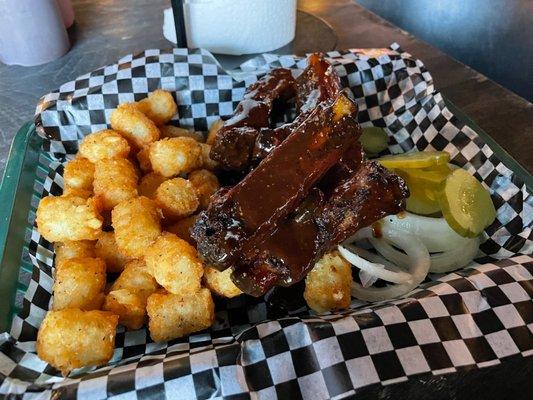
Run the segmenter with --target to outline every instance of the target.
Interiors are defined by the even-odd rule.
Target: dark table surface
[[[0,64],[0,174],[4,169],[8,151],[12,138],[23,123],[31,119],[39,97],[63,83],[103,65],[115,62],[120,56],[148,48],[167,48],[171,45],[162,35],[162,10],[171,3],[167,0],[153,0],[149,2],[140,0],[95,2],[91,0],[73,0],[76,16],[76,22],[70,33],[73,46],[69,53],[57,60],[46,65],[33,67],[8,66]],[[323,19],[330,24],[338,37],[337,48],[364,47],[385,47],[396,41],[407,51],[424,61],[434,78],[437,89],[462,110],[476,123],[489,134],[520,163],[531,172],[533,168],[533,104],[505,89],[479,73],[362,8],[351,0],[299,0],[299,8]]]
[[[169,42],[162,37],[162,10],[169,5],[169,0],[153,0],[149,2],[140,0],[95,2],[91,0],[73,0],[77,22],[70,32],[73,46],[70,52],[60,59],[46,65],[30,68],[0,65],[0,172],[4,169],[9,144],[20,126],[32,118],[35,105],[39,97],[63,83],[103,65],[115,62],[120,56],[148,48],[169,48]],[[404,49],[424,61],[434,78],[437,88],[487,132],[528,170],[533,171],[532,139],[533,135],[533,105],[434,48],[392,25],[349,0],[299,0],[299,8],[323,19],[329,23],[338,37],[337,48],[363,47],[385,47],[394,42],[400,43]],[[528,398],[532,391],[533,358],[520,359],[504,363],[500,366],[435,377],[412,378],[407,382],[385,388],[369,387],[360,392],[360,398],[406,398],[433,399],[456,398],[475,399]]]

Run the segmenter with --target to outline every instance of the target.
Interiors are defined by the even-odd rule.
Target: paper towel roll
[[[198,47],[205,48],[216,53],[231,54],[235,55],[267,52],[282,47],[294,39],[296,19],[296,0],[186,0],[184,6],[186,30],[188,41],[188,47],[194,48]]]

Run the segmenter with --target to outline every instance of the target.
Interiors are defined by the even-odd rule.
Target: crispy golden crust
[[[323,255],[306,277],[306,285],[304,293],[304,297],[309,307],[320,313],[332,310],[347,308],[350,304],[351,299],[350,290],[352,281],[351,266],[336,251]]]
[[[102,159],[121,158],[126,158],[130,151],[130,147],[126,139],[116,131],[110,129],[107,129],[87,135],[80,144],[78,154],[94,163]]]
[[[211,145],[203,143],[200,143],[200,144],[202,151],[202,168],[212,171],[216,170],[219,164],[210,157]]]
[[[136,107],[156,124],[161,125],[168,123],[177,112],[177,106],[172,96],[169,92],[159,89],[148,94],[147,98],[143,99],[136,103]]]
[[[205,286],[215,294],[222,297],[229,298],[235,297],[243,293],[239,288],[235,286],[230,276],[233,268],[228,268],[222,272],[210,266],[206,266],[204,270],[204,280]]]
[[[208,135],[206,142],[207,144],[212,145],[215,143],[216,136],[218,132],[222,126],[224,122],[220,119],[219,119],[212,124],[209,130]]]
[[[196,249],[185,241],[170,233],[164,232],[145,253],[145,260],[148,270],[154,277],[158,283],[171,293],[185,295],[197,292],[200,288],[201,278],[203,274],[203,266],[197,255]]]
[[[175,138],[167,138],[157,141],[150,145],[149,155],[151,164],[154,171],[168,178],[192,171],[199,168],[203,162],[201,145],[193,139],[186,137],[177,137]]]
[[[42,323],[38,333],[36,348],[39,357],[61,371],[65,377],[72,369],[88,366],[96,366],[105,364],[111,359],[114,350],[115,332],[119,317],[108,312],[98,311],[82,311],[78,309],[68,309],[59,311],[49,311]]]
[[[173,220],[189,216],[195,212],[199,205],[199,201],[195,187],[189,181],[182,178],[173,178],[161,183],[156,190],[155,196],[155,200],[157,204],[162,210],[165,217]]]
[[[188,137],[193,139],[199,142],[204,142],[204,138],[202,134],[198,132],[193,131],[171,125],[160,126],[161,138],[168,137],[170,138],[175,137]]]
[[[147,311],[149,318],[149,329],[151,338],[156,342],[166,341],[184,336],[210,327],[214,321],[214,304],[210,293],[208,289],[203,288],[195,294],[182,296],[163,292],[157,292],[153,294],[148,298]]]
[[[153,170],[152,169],[152,168],[149,156],[149,147],[146,147],[137,152],[136,157],[140,168],[143,173],[147,173]]]
[[[119,316],[119,324],[122,325],[131,330],[140,329],[144,324],[146,316],[146,304],[148,295],[144,292],[131,289],[121,289],[112,291],[106,296],[103,309]]]
[[[112,291],[122,289],[128,289],[145,292],[148,295],[156,291],[159,287],[159,286],[153,276],[149,273],[144,260],[140,259],[130,261],[125,267],[124,270],[114,282],[111,288]]]
[[[56,269],[54,286],[53,309],[58,310],[70,308],[78,308],[84,310],[92,310],[100,308],[104,299],[104,292],[106,281],[105,264],[103,260],[96,258],[73,258],[64,260],[56,264]]]
[[[104,209],[109,210],[113,209],[117,204],[123,201],[134,198],[138,195],[137,186],[138,176],[132,163],[124,158],[118,158],[114,159],[103,159],[95,163],[94,186],[94,193],[102,200]]]
[[[51,242],[62,241],[96,240],[101,232],[102,222],[102,218],[99,211],[99,203],[93,198],[85,199],[80,197],[70,196],[63,196],[59,197],[49,196],[42,199],[39,204],[36,215],[36,220],[39,233],[47,240]]]
[[[67,259],[83,257],[95,257],[95,241],[82,240],[80,241],[72,241],[58,242],[54,244],[55,260],[56,265],[60,262]]]
[[[168,179],[154,172],[151,172],[142,177],[138,187],[139,195],[148,197],[152,199],[155,198],[155,194],[157,189],[163,182]]]
[[[72,194],[73,193],[84,193],[84,198],[89,198],[93,190],[93,183],[95,167],[92,162],[85,158],[76,158],[66,163],[63,174],[64,184],[64,192]]]
[[[118,247],[115,240],[115,234],[112,232],[102,232],[95,246],[95,255],[105,261],[107,273],[117,273],[123,271],[125,266],[131,259],[131,258],[123,254]]]
[[[151,120],[143,113],[137,109],[136,105],[128,103],[118,105],[118,108],[111,113],[111,125],[113,129],[117,131],[128,140],[129,144],[139,149],[140,149],[159,139],[160,133],[155,123]]]
[[[220,186],[217,177],[211,172],[205,169],[201,170],[194,171],[189,174],[188,179],[194,187],[199,200],[201,210],[202,209],[206,209],[208,206],[212,195]]]
[[[165,230],[176,235],[180,238],[186,241],[193,246],[195,246],[195,242],[192,238],[190,232],[191,227],[193,226],[197,218],[197,215],[191,215],[191,216],[181,219],[175,223],[166,227]]]
[[[138,258],[143,256],[146,250],[156,239],[161,233],[160,221],[161,217],[160,212],[153,201],[142,196],[119,203],[112,211],[112,225],[115,231],[115,238],[118,248],[126,255],[133,258]]]

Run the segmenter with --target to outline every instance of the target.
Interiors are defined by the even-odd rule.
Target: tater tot
[[[156,204],[162,209],[165,218],[174,219],[186,217],[194,213],[197,209],[199,205],[199,200],[195,188],[192,183],[185,179],[181,178],[175,178],[164,181],[156,190],[155,197]]]
[[[177,137],[188,137],[193,139],[199,142],[205,142],[202,134],[198,132],[192,131],[184,128],[178,127],[171,125],[164,125],[159,128],[161,133],[161,138],[170,137],[168,138]]]
[[[95,257],[95,242],[87,240],[83,240],[79,241],[72,241],[58,242],[54,244],[55,260],[56,264],[64,260],[73,258],[86,257]]]
[[[221,127],[222,127],[224,123],[225,122],[220,119],[213,123],[209,129],[209,130],[206,142],[207,144],[212,145],[215,143],[216,136]]]
[[[53,310],[59,310],[69,308],[78,308],[84,310],[92,310],[100,308],[105,297],[104,292],[106,281],[105,265],[104,261],[98,258],[74,258],[61,261],[57,264],[56,269],[55,280],[53,288]]]
[[[142,177],[138,187],[139,195],[154,199],[157,188],[164,182],[168,179],[161,175],[154,172],[151,172]]]
[[[155,123],[151,120],[143,113],[137,109],[136,105],[127,103],[118,106],[118,108],[111,113],[111,125],[113,129],[117,131],[129,141],[130,145],[133,144],[136,148],[140,149],[159,139],[160,133]]]
[[[143,173],[147,173],[153,170],[152,169],[152,168],[149,156],[149,147],[146,147],[137,152],[136,157],[140,168]]]
[[[149,329],[151,338],[156,342],[166,341],[184,336],[210,327],[214,321],[214,305],[210,291],[204,288],[194,294],[185,296],[168,293],[163,291],[154,293],[148,298],[147,307],[147,311],[149,319]]]
[[[104,159],[96,162],[95,166],[94,183],[94,191],[95,195],[102,199],[104,210],[110,210],[120,202],[136,197],[138,193],[137,187],[138,177],[134,167],[131,162],[123,158],[118,158],[114,159]]]
[[[145,260],[148,270],[154,277],[158,283],[171,293],[184,295],[196,293],[200,288],[201,279],[203,274],[203,266],[197,255],[196,249],[187,242],[168,232],[164,232],[148,249],[145,254]]]
[[[158,89],[148,94],[148,97],[143,99],[136,103],[137,108],[158,125],[167,124],[177,112],[177,106],[172,96],[169,92],[159,89]]]
[[[309,307],[320,313],[332,310],[346,308],[350,305],[351,297],[350,290],[352,281],[351,268],[350,264],[341,257],[338,252],[334,251],[323,256],[315,265],[306,278],[305,285],[304,297]]]
[[[77,309],[68,309],[48,312],[41,325],[38,333],[36,346],[38,357],[61,371],[65,377],[73,369],[89,366],[97,366],[105,364],[110,360],[114,352],[115,334],[118,321],[118,316],[102,311],[84,311]]]
[[[102,232],[102,233],[95,245],[95,253],[98,258],[104,260],[106,267],[106,271],[109,273],[117,273],[123,271],[124,267],[131,259],[131,258],[123,254],[119,249],[116,243],[114,232]]]
[[[102,159],[121,158],[126,158],[130,151],[130,147],[126,139],[116,131],[110,129],[106,129],[101,131],[90,134],[85,137],[80,144],[79,149],[79,155],[86,158],[93,163]]]
[[[130,289],[144,292],[148,295],[156,291],[158,285],[155,279],[148,271],[145,262],[140,259],[136,259],[129,262],[125,267],[123,271],[115,281],[111,287],[111,291],[114,291],[122,289]]]
[[[179,137],[175,138],[167,138],[157,141],[150,145],[149,155],[151,164],[154,171],[166,177],[171,177],[192,171],[199,168],[203,164],[202,152],[200,144],[193,139],[185,137]]]
[[[64,184],[64,191],[69,192],[78,191],[79,194],[84,192],[90,194],[93,190],[93,183],[95,167],[92,162],[85,158],[76,158],[66,163],[63,174]],[[86,198],[90,196],[82,196]]]
[[[204,278],[205,286],[214,293],[222,297],[229,298],[235,297],[243,293],[236,285],[235,285],[231,279],[232,268],[228,268],[223,271],[219,271],[215,268],[210,266],[206,266],[204,270]]]
[[[192,239],[190,231],[191,228],[195,223],[198,216],[196,215],[192,215],[190,216],[179,220],[175,223],[166,227],[165,230],[176,235],[180,238],[186,241],[190,244],[194,246],[196,245],[196,242]]]
[[[207,170],[206,169],[194,171],[189,174],[188,179],[194,187],[199,200],[201,210],[202,209],[206,209],[209,205],[210,199],[213,194],[219,187],[219,183],[217,178],[214,174]]]
[[[102,310],[109,311],[119,316],[119,324],[133,330],[141,328],[144,324],[146,316],[146,305],[148,294],[138,291],[130,289],[121,289],[112,291],[107,295]]]
[[[142,196],[119,203],[112,211],[112,225],[114,229],[116,243],[119,249],[126,255],[133,258],[138,258],[144,255],[146,250],[156,239],[161,233],[160,221],[161,217],[160,212],[154,202],[146,197]]]
[[[100,234],[103,220],[100,214],[99,207],[99,202],[93,198],[85,199],[80,197],[70,196],[63,196],[59,197],[49,196],[42,199],[39,204],[36,215],[36,220],[39,233],[47,240],[51,242],[62,241],[96,240]]]
[[[202,167],[211,171],[215,170],[218,166],[217,162],[211,159],[210,154],[211,149],[211,145],[203,143],[199,143],[202,149]]]

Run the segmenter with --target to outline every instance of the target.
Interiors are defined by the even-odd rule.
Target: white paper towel
[[[232,54],[236,55],[266,52],[282,47],[294,39],[296,20],[296,0],[187,0],[184,6],[184,14],[188,43],[188,47],[194,48],[198,47],[205,48],[215,53]],[[164,34],[167,39],[176,42],[172,11],[165,10]]]

